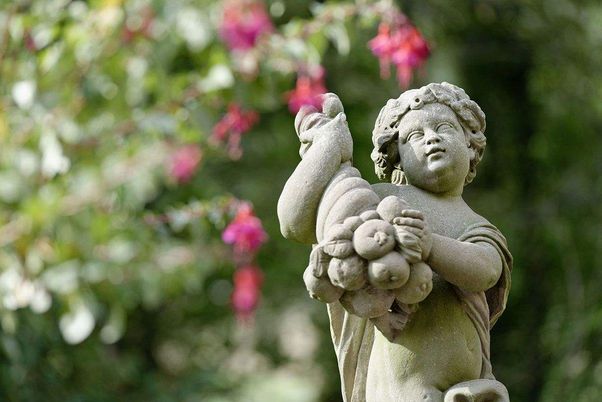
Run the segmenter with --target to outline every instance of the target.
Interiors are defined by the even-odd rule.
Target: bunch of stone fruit
[[[326,303],[331,303],[339,300],[347,311],[360,317],[371,318],[380,317],[388,312],[396,301],[408,307],[424,300],[432,290],[432,270],[422,259],[420,240],[417,235],[405,229],[400,218],[401,212],[409,207],[403,200],[395,196],[390,196],[383,199],[374,210],[366,210],[358,216],[347,217],[342,223],[332,225],[328,230],[323,241],[314,247],[310,256],[310,262],[303,276],[306,287],[311,297]]]

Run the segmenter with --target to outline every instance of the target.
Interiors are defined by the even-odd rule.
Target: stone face
[[[301,161],[285,185],[278,204],[278,215],[283,235],[290,239],[313,245],[310,264],[304,274],[304,280],[311,296],[328,304],[334,346],[339,360],[343,397],[346,402],[392,402],[481,400],[509,401],[507,392],[502,384],[494,380],[489,355],[489,330],[504,310],[509,288],[512,259],[503,236],[493,225],[470,209],[462,198],[463,187],[474,178],[485,147],[485,117],[479,106],[458,87],[443,82],[404,92],[399,98],[389,100],[378,116],[373,133],[374,150],[371,155],[378,178],[389,183],[370,185],[351,164],[353,143],[340,100],[333,94],[325,95],[321,112],[313,108],[302,108],[294,122],[301,144]]]

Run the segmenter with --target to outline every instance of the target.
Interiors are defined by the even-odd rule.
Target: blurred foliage
[[[306,297],[301,278],[309,250],[281,239],[275,215],[278,193],[298,161],[298,145],[284,95],[294,87],[295,62],[323,64],[328,88],[341,96],[355,141],[355,163],[369,180],[375,180],[370,159],[372,125],[381,106],[401,91],[394,79],[380,80],[378,64],[366,44],[376,34],[377,18],[341,16],[323,23],[327,10],[347,10],[351,2],[304,3],[290,0],[266,2],[278,34],[271,39],[269,59],[260,52],[252,59],[232,55],[217,35],[221,3],[207,0],[88,0],[17,0],[0,5],[0,360],[0,399],[12,401],[275,401],[340,401],[337,369],[323,306]],[[433,55],[411,86],[445,80],[463,87],[488,115],[488,145],[475,182],[465,189],[468,203],[502,230],[516,259],[508,309],[491,334],[494,370],[516,401],[599,401],[602,387],[602,241],[602,105],[602,6],[598,1],[556,0],[422,0],[397,3],[430,43]],[[234,213],[235,198],[251,200],[271,239],[256,258],[264,273],[263,298],[253,325],[237,323],[229,306],[234,261],[219,235]],[[232,161],[225,147],[211,142],[211,131],[232,101],[259,112],[260,120],[242,139],[243,157]],[[202,163],[190,181],[181,184],[170,175],[170,157],[178,147],[191,144],[202,149]],[[299,40],[305,26],[312,28],[309,37]]]

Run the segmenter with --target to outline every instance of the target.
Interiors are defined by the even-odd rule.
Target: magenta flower
[[[238,318],[243,320],[250,318],[258,305],[261,293],[261,285],[263,281],[263,275],[259,267],[252,265],[246,265],[237,269],[234,274],[234,287],[231,298],[233,308]]]
[[[397,78],[401,87],[406,88],[409,84],[414,71],[423,65],[430,54],[428,44],[417,29],[405,19],[399,18],[397,22],[392,26],[386,23],[381,23],[378,35],[369,42],[369,46],[372,52],[379,60],[381,71],[381,77],[386,79],[389,75],[389,69],[391,62],[397,69]]]
[[[232,159],[238,159],[242,154],[242,150],[240,147],[241,136],[251,128],[258,120],[258,114],[253,111],[244,111],[238,104],[232,103],[229,107],[227,112],[218,123],[213,127],[212,140],[216,142],[223,142],[227,143],[228,153]]]
[[[194,176],[202,157],[202,153],[199,147],[195,145],[188,145],[180,148],[175,151],[171,158],[170,175],[180,184],[189,181]]]
[[[231,0],[226,2],[223,9],[223,17],[219,29],[220,36],[230,50],[238,50],[245,51],[254,48],[261,35],[272,32],[273,26],[271,21],[262,2],[253,0]]]
[[[267,240],[267,234],[264,230],[260,219],[254,215],[251,207],[247,204],[243,204],[238,210],[237,214],[233,220],[226,228],[222,234],[222,239],[225,243],[233,245],[235,254],[240,255],[245,255],[254,254]]]
[[[393,43],[391,40],[389,24],[381,23],[379,26],[378,34],[376,37],[369,41],[368,45],[374,55],[379,59],[380,67],[380,72],[381,78],[388,78],[390,74],[390,66],[391,56],[393,52]]]
[[[324,81],[324,70],[321,66],[310,74],[306,73],[300,73],[298,76],[295,89],[286,94],[289,109],[293,114],[298,112],[303,105],[310,105],[319,110],[322,104],[321,95],[327,92]]]

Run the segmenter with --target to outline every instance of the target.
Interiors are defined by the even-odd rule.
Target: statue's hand
[[[419,244],[422,251],[422,258],[425,262],[429,257],[433,242],[432,233],[428,225],[422,212],[411,209],[406,209],[401,212],[401,217],[396,217],[393,222],[394,224],[415,235],[419,238]]]
[[[295,121],[295,129],[299,137],[301,144],[299,153],[301,158],[313,144],[319,141],[325,136],[334,137],[341,153],[341,163],[351,160],[352,154],[352,139],[346,123],[346,117],[343,111],[343,107],[338,96],[332,93],[322,94],[322,112],[318,111],[314,106],[303,106],[297,114]]]

